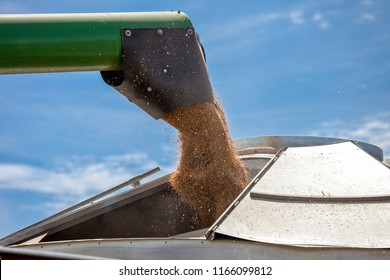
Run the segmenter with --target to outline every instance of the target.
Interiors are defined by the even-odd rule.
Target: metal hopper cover
[[[390,169],[351,142],[337,144],[309,147],[288,148],[280,153],[272,164],[264,168],[249,186],[245,195],[236,202],[214,229],[217,233],[255,241],[303,246],[324,246],[374,248],[390,248]]]

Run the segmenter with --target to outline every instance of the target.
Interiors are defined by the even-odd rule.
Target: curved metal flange
[[[115,71],[101,72],[104,81],[127,97],[130,101],[134,103],[154,118],[158,119],[180,108],[191,104],[205,102],[214,102],[214,97],[201,46],[193,28],[153,28],[131,29],[121,29],[123,44],[123,59],[124,71]]]

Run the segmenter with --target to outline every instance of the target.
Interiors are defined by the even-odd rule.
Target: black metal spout
[[[154,118],[158,119],[182,107],[197,103],[208,102],[214,102],[214,96],[206,66],[203,51],[197,35],[193,28],[153,28],[131,29],[121,29],[123,45],[123,71],[101,71],[102,77],[105,82],[123,94],[132,102]]]

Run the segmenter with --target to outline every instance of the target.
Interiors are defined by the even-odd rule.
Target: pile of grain
[[[219,103],[215,104],[209,103],[199,103],[182,108],[164,117],[164,120],[179,130],[180,158],[177,169],[170,178],[170,183],[173,188],[181,198],[185,202],[197,212],[198,216],[198,222],[200,227],[208,227],[216,220],[231,203],[243,189],[247,183],[247,176],[246,171],[238,157],[228,130],[225,116]]]

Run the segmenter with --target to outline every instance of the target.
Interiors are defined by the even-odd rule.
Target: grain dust
[[[219,217],[244,188],[247,183],[247,173],[235,150],[234,145],[229,133],[226,118],[222,108],[217,101],[217,104],[209,103],[200,103],[191,105],[177,110],[164,117],[166,122],[178,129],[179,135],[180,159],[176,170],[170,178],[170,183],[173,188],[181,198],[185,202],[197,212],[199,226],[208,227]]]

